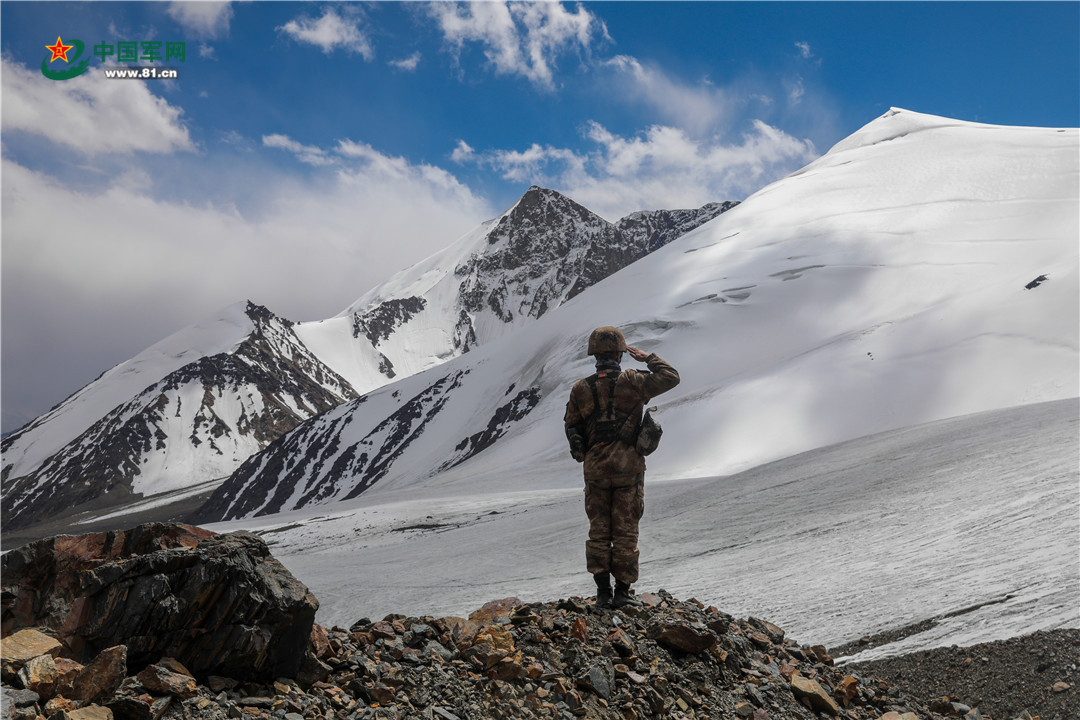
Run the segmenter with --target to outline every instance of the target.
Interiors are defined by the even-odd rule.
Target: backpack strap
[[[586,379],[586,380],[592,392],[594,404],[593,417],[600,412],[599,397],[597,389],[597,379],[602,376],[598,374],[594,374]],[[614,410],[613,405],[614,394],[618,379],[621,375],[621,372],[609,385],[608,400],[606,410],[606,415],[608,420],[612,419]],[[607,377],[606,373],[603,377]]]
[[[592,416],[595,416],[599,409],[599,403],[597,387],[596,387],[598,375],[594,374],[585,379],[591,390],[594,403],[594,407]]]
[[[585,379],[593,394],[594,409],[587,421],[592,428],[593,443],[612,442],[619,438],[619,430],[622,424],[620,420],[615,419],[614,395],[619,376],[612,378],[608,375],[595,374]],[[602,411],[599,402],[599,395],[597,387],[597,382],[599,377],[605,377],[609,379],[608,386],[608,396],[607,407]]]

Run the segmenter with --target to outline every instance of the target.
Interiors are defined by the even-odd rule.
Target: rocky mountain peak
[[[464,313],[471,315],[489,310],[507,324],[522,315],[537,318],[602,279],[736,205],[732,202],[712,203],[698,210],[641,211],[613,224],[557,191],[533,185],[488,233],[484,247],[458,264],[453,273],[461,279],[460,304]]]
[[[573,248],[585,244],[592,233],[601,232],[610,225],[604,219],[567,197],[553,190],[532,186],[507,213],[502,216],[488,234],[486,243],[490,246],[505,244],[499,253],[502,258],[516,260],[520,265],[534,258],[553,260]]]
[[[275,321],[280,323],[286,328],[291,327],[295,324],[288,319],[282,318],[276,315],[266,307],[255,303],[249,299],[246,302],[244,313],[254,324],[256,328],[267,323]]]

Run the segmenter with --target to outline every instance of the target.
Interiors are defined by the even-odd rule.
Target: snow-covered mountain
[[[217,318],[182,330],[114,368],[23,429],[4,440],[3,495],[4,524],[18,527],[92,502],[106,507],[136,496],[160,493],[227,476],[240,462],[304,420],[357,396],[351,385],[319,361],[293,333],[293,324],[252,303],[240,303],[225,309]]]
[[[437,364],[532,321],[603,278],[738,204],[716,202],[695,210],[641,211],[612,224],[556,192],[533,186],[512,208],[427,260],[400,272],[331,320],[295,324],[251,303],[241,303],[175,334],[107,372],[43,416],[3,440],[3,522],[12,529],[79,508],[113,508],[149,496],[211,485],[232,473],[242,461],[302,421],[383,384]]]
[[[578,486],[580,471],[568,457],[560,421],[571,382],[592,372],[584,340],[598,325],[619,325],[633,345],[658,353],[680,370],[683,383],[657,400],[666,435],[659,451],[650,458],[650,479],[721,475],[851,438],[975,412],[1078,396],[1078,256],[1080,177],[1077,130],[989,126],[893,109],[846,139],[804,169],[760,191],[737,207],[588,289],[532,323],[491,340],[473,352],[376,390],[301,425],[241,466],[217,491],[201,512],[203,521],[251,517],[354,498],[365,492],[499,493]],[[524,313],[509,283],[476,293],[483,315],[471,328],[479,336],[495,318]]]
[[[326,362],[362,393],[434,366],[535,320],[604,278],[737,205],[733,202],[711,203],[695,210],[638,211],[612,224],[556,191],[533,186],[505,213],[470,232],[444,250],[403,271],[371,290],[335,318],[296,326],[298,335]]]

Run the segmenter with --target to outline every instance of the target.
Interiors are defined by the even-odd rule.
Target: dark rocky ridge
[[[477,343],[473,314],[489,311],[507,324],[522,316],[537,318],[619,270],[739,204],[735,202],[709,203],[698,209],[638,211],[612,224],[557,191],[532,186],[487,234],[484,247],[454,267],[453,275],[461,281],[457,300],[459,315],[451,336],[455,351],[467,352]],[[386,299],[353,315],[354,336],[365,335],[375,348],[425,307],[425,299],[417,297]]]
[[[504,434],[510,425],[526,416],[539,402],[541,398],[539,387],[531,387],[519,392],[507,402],[495,410],[486,428],[461,440],[455,448],[455,454],[440,466],[440,470],[447,469],[456,466],[490,446]],[[513,390],[513,386],[507,392],[507,396]]]
[[[366,312],[354,314],[353,336],[365,335],[373,345],[377,345],[380,341],[388,338],[395,328],[403,324],[425,308],[427,303],[425,299],[420,297],[410,297],[403,299],[394,299],[386,301]]]
[[[356,497],[384,476],[392,465],[423,432],[428,422],[438,414],[468,371],[457,371],[438,379],[404,403],[360,440],[340,451],[340,430],[351,422],[352,412],[362,405],[366,396],[330,415],[324,416],[279,439],[265,451],[249,458],[207,501],[194,515],[193,522],[206,523],[250,515],[259,516],[281,512],[298,487],[302,488],[301,506],[325,500],[338,488],[334,483],[310,481],[311,466],[318,472],[329,463],[328,474],[334,478],[348,478],[354,483],[346,498]]]
[[[487,235],[489,250],[475,255],[456,267],[453,274],[461,279],[460,306],[466,314],[488,309],[505,322],[512,322],[516,316],[539,317],[603,279],[735,206],[735,202],[711,203],[695,210],[638,211],[612,224],[572,200],[554,191],[533,186]]]

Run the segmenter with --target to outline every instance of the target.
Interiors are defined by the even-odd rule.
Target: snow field
[[[1054,627],[1080,627],[1080,570],[1075,563],[1080,506],[1076,503],[1079,402],[1068,400],[984,413],[875,435],[788,458],[727,477],[655,482],[647,475],[640,590],[666,589],[681,597],[693,597],[741,617],[752,615],[775,621],[801,642],[834,644],[979,605],[986,606],[948,618],[930,630],[865,654],[868,658],[955,643],[967,645]],[[577,488],[528,492],[445,495],[432,488],[364,496],[332,507],[213,525],[219,532],[243,527],[262,533],[275,555],[320,599],[319,623],[347,626],[363,616],[378,619],[391,612],[464,616],[488,600],[514,595],[527,602],[590,595],[593,585],[583,565],[587,525],[579,479]]]

